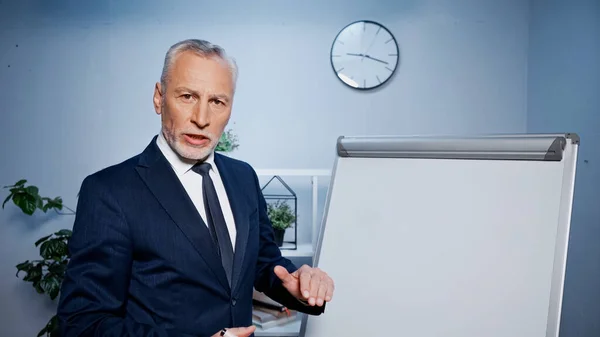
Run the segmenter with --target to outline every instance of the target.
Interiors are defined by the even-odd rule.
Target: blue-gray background
[[[580,152],[561,336],[600,336],[600,150],[600,0],[437,0],[375,1],[341,0],[171,1],[0,1],[0,185],[9,185],[24,177],[39,186],[43,195],[62,196],[67,204],[75,208],[77,191],[83,178],[94,171],[123,160],[141,151],[159,129],[159,119],[154,113],[151,99],[154,82],[159,78],[164,53],[171,44],[185,38],[204,38],[222,45],[239,61],[240,76],[231,124],[242,145],[232,156],[249,161],[256,169],[332,169],[335,140],[339,135],[374,134],[467,134],[493,132],[578,132],[583,140]],[[44,216],[24,217],[12,206],[0,212],[0,336],[35,336],[53,312],[55,305],[34,292],[30,285],[15,278],[15,263],[38,257],[34,241],[57,228],[71,227],[72,217]],[[358,19],[373,19],[389,27],[399,43],[401,62],[396,75],[384,89],[367,93],[352,91],[333,75],[328,56],[333,38],[344,25]],[[299,178],[290,182],[298,193],[301,222],[298,228],[300,242],[310,242],[310,182]],[[327,188],[324,181],[319,193],[322,202]]]

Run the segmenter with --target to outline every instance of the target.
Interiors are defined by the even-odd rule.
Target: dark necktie
[[[209,174],[211,167],[211,163],[198,163],[191,170],[203,176],[203,196],[207,223],[215,242],[219,248],[219,254],[230,285],[231,285],[231,277],[233,266],[233,248],[222,210],[220,205],[217,193],[212,180]]]

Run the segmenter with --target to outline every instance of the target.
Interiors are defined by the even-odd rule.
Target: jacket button
[[[231,301],[233,307],[234,306],[235,306],[237,302],[236,299],[232,299],[232,303]]]

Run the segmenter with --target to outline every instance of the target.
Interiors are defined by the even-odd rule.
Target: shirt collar
[[[159,132],[158,136],[156,141],[157,145],[172,167],[177,175],[180,176],[188,172],[198,161],[194,160],[190,160],[182,157],[175,152],[170,146],[167,142],[162,132]],[[212,170],[216,170],[214,159],[214,151],[212,151],[208,157],[204,162],[211,163]]]

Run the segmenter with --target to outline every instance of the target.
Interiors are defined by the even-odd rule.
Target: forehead
[[[174,87],[181,86],[186,86],[196,90],[205,90],[227,92],[233,92],[233,83],[232,74],[230,69],[225,61],[217,57],[203,57],[191,52],[187,51],[176,56],[170,70],[169,79],[170,84]]]

